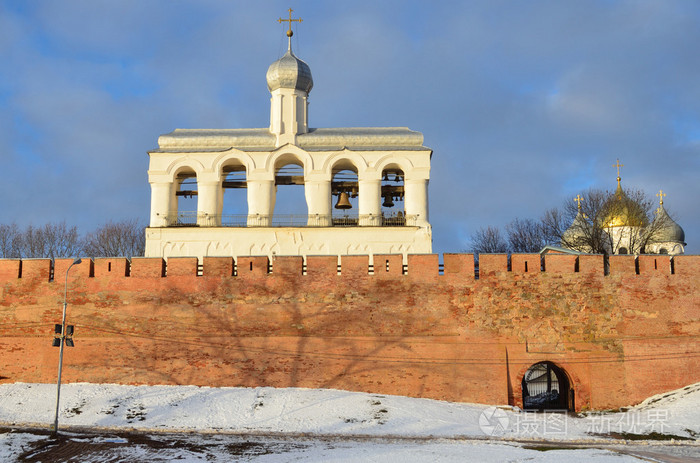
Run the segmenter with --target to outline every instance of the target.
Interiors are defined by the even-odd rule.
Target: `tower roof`
[[[665,210],[662,203],[657,210],[653,223],[658,224],[658,228],[653,233],[650,240],[652,242],[676,242],[685,244],[685,236],[684,231],[681,226],[672,219]]]
[[[603,226],[608,228],[621,227],[642,227],[647,224],[646,213],[637,202],[630,199],[621,186],[621,180],[619,168],[624,166],[620,164],[618,158],[617,164],[613,166],[618,168],[617,182],[617,186],[615,191],[606,203],[604,207],[605,215],[603,219]]]
[[[303,91],[308,94],[313,86],[313,80],[309,66],[302,60],[295,56],[291,47],[291,36],[290,38],[287,52],[278,60],[272,63],[269,67],[266,76],[268,88],[270,92],[280,88],[285,88]]]

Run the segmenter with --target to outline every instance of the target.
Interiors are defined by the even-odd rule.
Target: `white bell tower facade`
[[[432,150],[423,146],[423,135],[403,127],[368,128],[308,128],[308,99],[313,83],[309,66],[292,53],[291,29],[286,33],[290,38],[287,52],[269,67],[266,77],[271,97],[269,128],[249,129],[179,129],[159,137],[157,149],[150,151],[149,180],[151,187],[151,220],[146,232],[146,257],[287,255],[415,254],[432,252],[432,237],[428,214],[428,185]],[[290,218],[274,214],[277,186],[292,184],[303,188],[308,216]],[[223,207],[224,191],[228,188],[246,189],[247,195],[247,213],[242,216],[226,216]],[[196,210],[179,210],[179,197],[196,198]],[[286,175],[281,168],[289,163],[300,167],[300,175]],[[232,171],[237,175],[233,181],[227,177]]]

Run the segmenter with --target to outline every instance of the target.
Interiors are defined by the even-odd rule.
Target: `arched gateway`
[[[574,391],[570,386],[570,382],[568,376],[564,370],[553,363],[548,361],[544,361],[533,365],[526,371],[523,377],[522,384],[523,408],[527,410],[575,410]]]

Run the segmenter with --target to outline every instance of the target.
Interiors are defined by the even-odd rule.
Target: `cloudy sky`
[[[623,186],[642,189],[650,195],[664,189],[666,206],[686,231],[687,252],[700,253],[700,2],[692,0],[624,1],[361,1],[114,0],[0,1],[0,155],[4,175],[0,187],[0,223],[39,224],[64,220],[86,232],[107,221],[136,217],[146,222],[150,205],[147,151],[157,146],[157,136],[177,128],[229,128],[266,127],[269,123],[269,95],[265,81],[266,68],[286,50],[284,27],[275,21],[291,6],[304,21],[296,29],[293,44],[296,54],[310,65],[315,83],[310,96],[309,120],[311,127],[406,126],[425,134],[425,145],[433,149],[430,198],[435,253],[466,250],[470,234],[484,225],[503,225],[514,218],[540,217],[541,213],[590,188],[612,189],[615,185],[615,159],[621,159]]]

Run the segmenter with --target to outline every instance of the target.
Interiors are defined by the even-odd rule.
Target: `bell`
[[[389,208],[394,206],[394,203],[391,195],[388,195],[384,197],[384,201],[382,205],[384,207],[385,207]]]
[[[353,207],[349,201],[348,193],[346,192],[341,192],[338,197],[338,201],[334,207],[337,209],[349,209]]]

